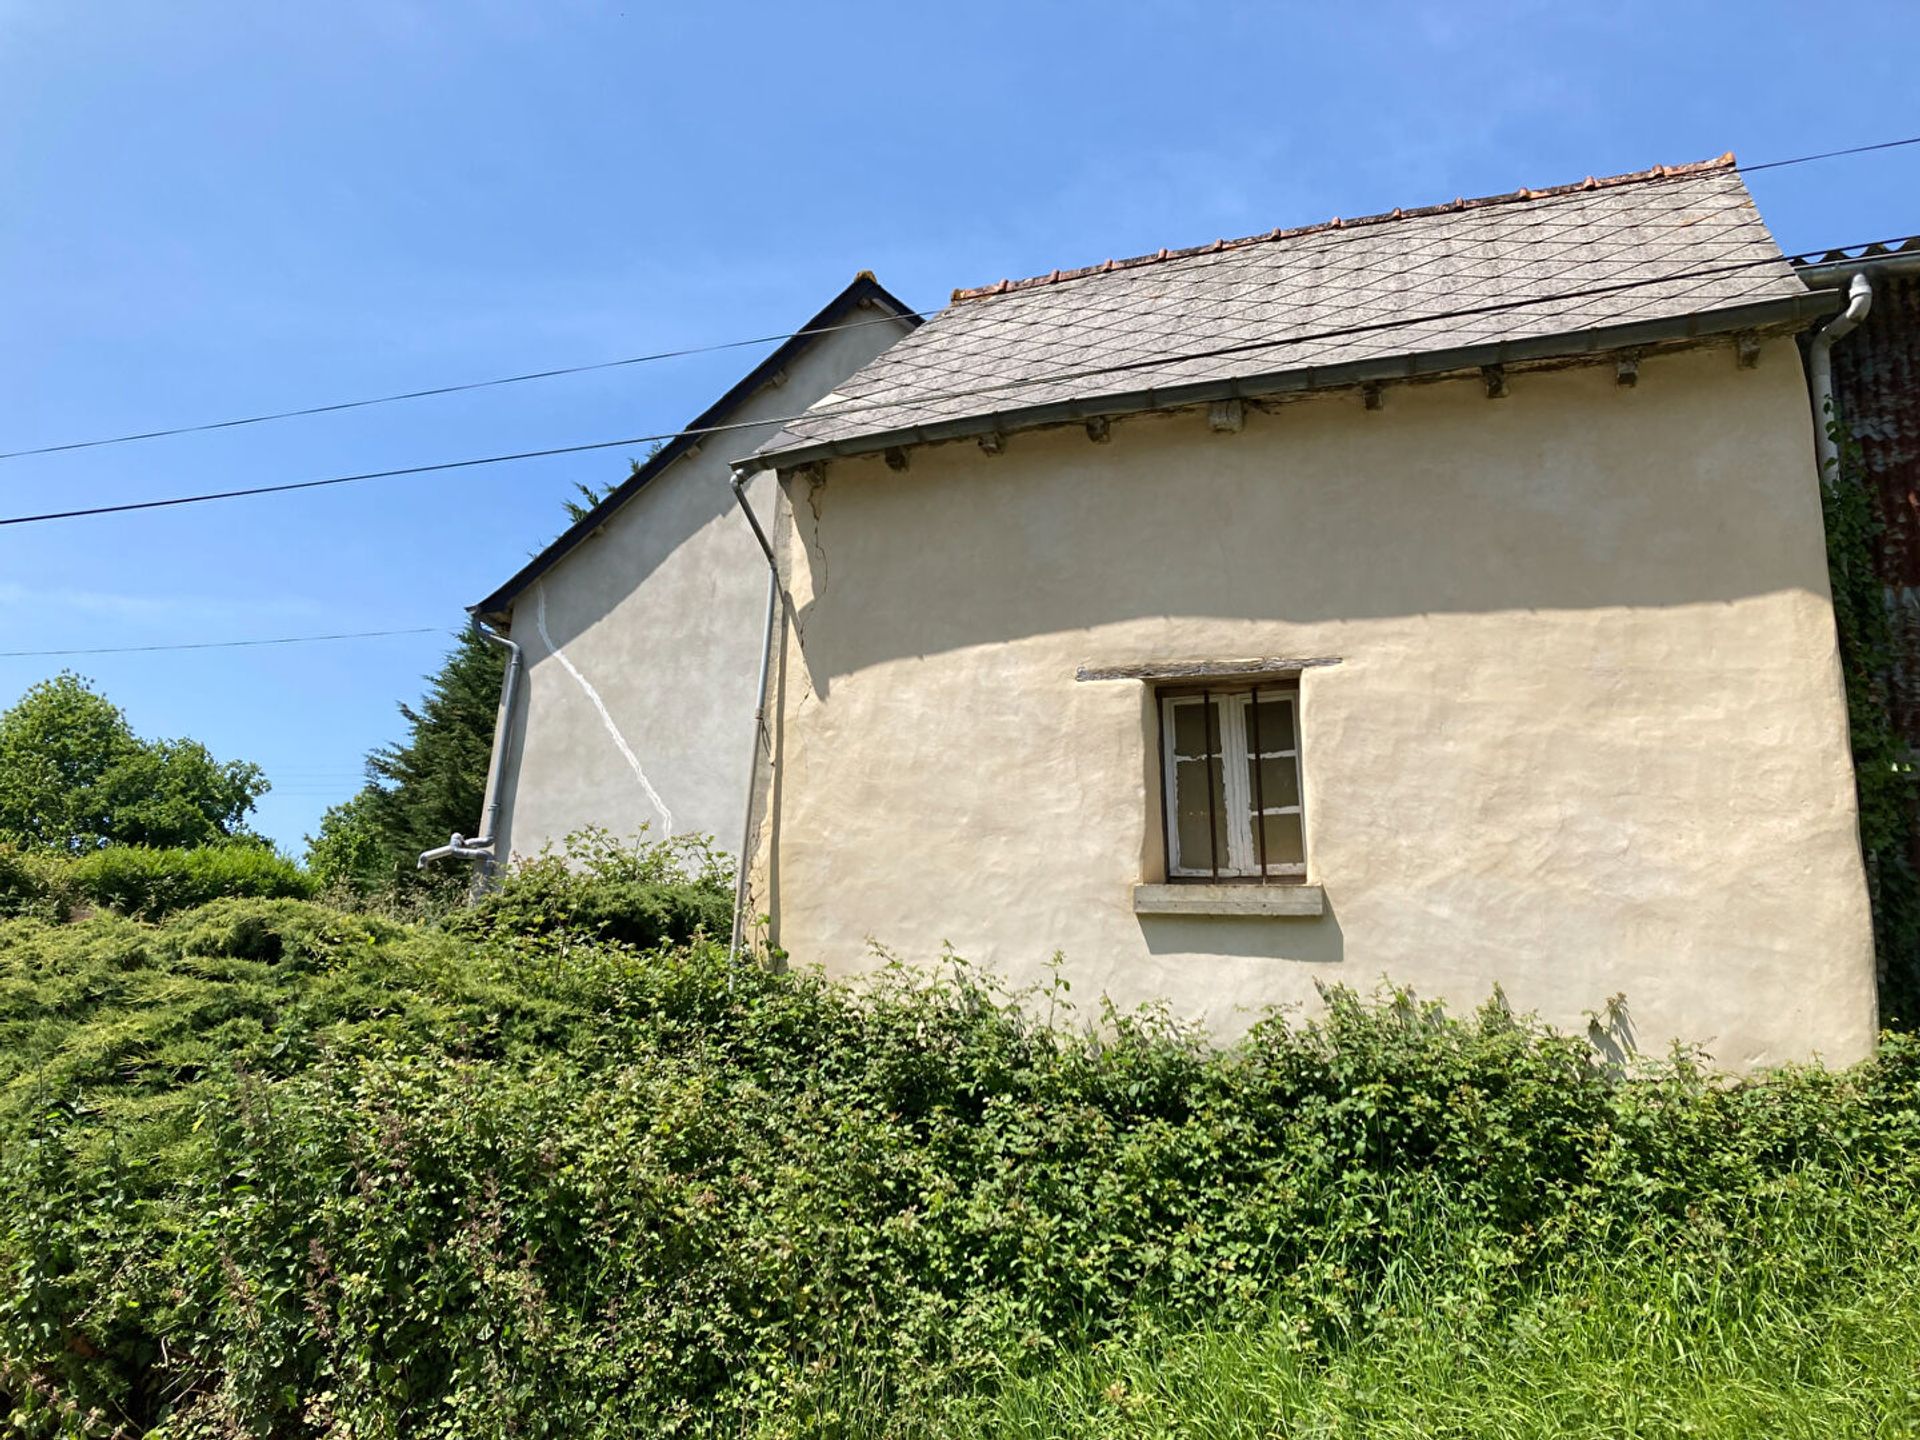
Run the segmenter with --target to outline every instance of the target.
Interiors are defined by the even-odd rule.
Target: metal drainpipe
[[[511,733],[513,711],[523,664],[522,647],[504,635],[492,630],[476,616],[472,622],[474,630],[487,640],[509,651],[503,679],[500,706],[487,774],[484,805],[479,835],[469,840],[457,832],[451,835],[449,844],[425,851],[418,857],[417,869],[442,858],[474,859],[482,862],[476,879],[483,880],[491,874],[497,862],[495,851],[502,774]]]
[[[1831,346],[1855,329],[1869,314],[1873,297],[1872,284],[1865,273],[1853,273],[1848,286],[1848,304],[1845,310],[1813,336],[1808,348],[1808,364],[1816,431],[1816,449],[1819,478],[1823,484],[1829,482],[1839,464],[1839,447],[1831,432],[1831,422],[1838,418],[1833,409],[1833,386],[1831,362]]]
[[[743,943],[751,841],[753,835],[758,771],[762,747],[766,739],[766,715],[770,676],[771,649],[780,596],[777,558],[770,542],[746,498],[744,488],[749,477],[736,471],[730,482],[734,497],[747,519],[769,566],[766,608],[758,677],[753,746],[740,850],[737,861],[736,893],[728,958],[729,965],[736,963]]]

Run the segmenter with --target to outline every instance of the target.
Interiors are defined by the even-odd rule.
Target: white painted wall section
[[[502,781],[502,855],[526,857],[586,826],[601,827],[620,835],[706,834],[728,852],[738,849],[752,755],[755,694],[763,631],[767,564],[730,492],[731,465],[772,436],[781,417],[808,407],[905,331],[904,323],[859,324],[815,339],[783,374],[727,417],[748,427],[713,435],[672,463],[516,600],[510,633],[526,648],[526,674]],[[773,518],[780,497],[773,476],[763,476],[748,491],[763,519]],[[872,321],[880,312],[863,309],[851,318]]]

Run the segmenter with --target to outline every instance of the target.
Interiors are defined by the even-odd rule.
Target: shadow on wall
[[[520,696],[507,719],[504,760],[498,778],[498,810],[495,821],[496,837],[499,843],[496,851],[495,874],[504,873],[517,861],[528,857],[513,848],[515,815],[522,761],[525,751],[529,707],[527,701],[528,679],[523,673]],[[529,647],[524,632],[521,638],[523,663],[529,667],[539,652],[537,636]]]
[[[1243,434],[1211,434],[1202,415],[1140,417],[1115,426],[1110,444],[1094,445],[1075,427],[1014,437],[997,457],[960,444],[917,449],[904,473],[871,459],[840,462],[796,514],[818,590],[797,616],[814,688],[886,661],[1154,618],[1317,624],[1437,614],[1682,606],[1827,585],[1804,387],[1797,366],[1773,351],[1757,372],[1737,372],[1727,352],[1711,350],[1663,360],[1637,389],[1614,385],[1610,371],[1576,370],[1522,377],[1510,398],[1488,402],[1473,381],[1407,389],[1374,415],[1351,396],[1324,397],[1249,416]]]
[[[1625,994],[1616,994],[1607,1000],[1601,1010],[1591,1015],[1588,1022],[1588,1039],[1607,1064],[1623,1070],[1638,1053],[1638,1039]]]
[[[724,467],[701,464],[700,457],[672,464],[557,563],[514,604],[516,639],[532,640],[536,654],[547,650],[534,631],[535,590],[544,589],[547,598],[546,623],[554,646],[565,650],[585,631],[606,618],[697,535],[717,523],[728,527],[726,550],[737,553],[741,566],[755,565],[754,577],[765,577],[764,563],[744,519],[738,514]],[[697,605],[685,605],[675,614],[678,623],[699,628],[711,612]]]
[[[1254,959],[1337,966],[1345,960],[1344,934],[1330,896],[1322,916],[1279,919],[1267,916],[1136,915],[1149,954],[1185,960],[1194,957],[1217,956],[1239,962]]]
[[[1282,921],[1256,916],[1137,916],[1147,950],[1156,957],[1168,957],[1188,965],[1212,957],[1238,965],[1251,960],[1334,967],[1345,961],[1345,934],[1330,896],[1325,913],[1320,918]],[[1640,1055],[1638,1034],[1626,994],[1614,994],[1587,1017],[1586,1037],[1604,1063],[1623,1071]],[[1384,973],[1363,978],[1330,972],[1309,977],[1317,983],[1344,984],[1363,990],[1376,983],[1387,983]],[[1495,985],[1492,1002],[1507,1008],[1507,999]],[[1256,1011],[1242,1011],[1243,1019],[1259,1018]]]

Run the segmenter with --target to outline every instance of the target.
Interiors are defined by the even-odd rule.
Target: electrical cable
[[[746,339],[693,346],[613,360],[552,369],[230,419],[9,451],[0,451],[0,461],[33,457],[235,428],[546,379],[825,335],[881,324],[896,324],[903,319],[928,319],[945,312],[902,310],[886,315]],[[1297,262],[1328,251],[1332,246],[1290,249],[1289,259]],[[1548,233],[1558,228],[1584,228],[1584,221],[1561,226],[1544,217],[1528,228]],[[1642,225],[1643,229],[1692,228],[1692,220],[1665,227],[1656,222]],[[1052,320],[1022,320],[1011,322],[1022,325],[1052,325]],[[1530,236],[1523,243],[1547,243],[1547,235]],[[1756,215],[1748,224],[1756,226],[1761,223]]]
[[[929,318],[939,311],[906,311],[891,315],[742,339],[670,349],[619,359],[526,372],[518,374],[234,418],[0,452],[1,461],[230,429],[594,372],[811,337],[909,318]],[[1920,144],[1918,136],[1729,168],[1747,174]]]
[[[608,440],[297,481],[0,518],[0,527],[128,513],[494,465],[731,432],[808,419],[818,420],[878,409],[922,409],[945,402],[1224,357],[1255,353],[1322,340],[1347,338],[1455,319],[1464,319],[1734,273],[1842,250],[1902,244],[1902,239],[1823,247],[1792,257],[1768,256],[1751,260],[1517,299],[1182,353],[1161,354],[1118,364],[1019,378],[980,387],[933,393],[917,400],[887,400],[821,405],[800,413]]]
[[[551,369],[230,419],[3,452],[0,461],[229,429],[547,379],[775,343],[882,323],[897,323],[899,315],[891,315],[780,334],[673,349],[607,361]]]
[[[1920,136],[1887,141],[1755,164],[1748,166],[1734,166],[1741,173],[1752,173],[1830,159],[1898,148],[1920,144]]]
[[[444,625],[412,628],[221,641],[68,649],[0,651],[0,658],[47,658],[271,646],[353,640],[452,632]]]

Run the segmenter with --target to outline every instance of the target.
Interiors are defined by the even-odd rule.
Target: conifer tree
[[[365,890],[463,885],[468,878],[462,866],[419,872],[415,865],[420,852],[445,843],[451,833],[471,834],[480,817],[503,673],[504,653],[468,628],[435,674],[427,677],[427,690],[418,705],[399,705],[409,733],[404,741],[373,751],[367,758],[368,785],[347,801],[325,812],[318,835],[309,837],[308,862],[323,881]]]

